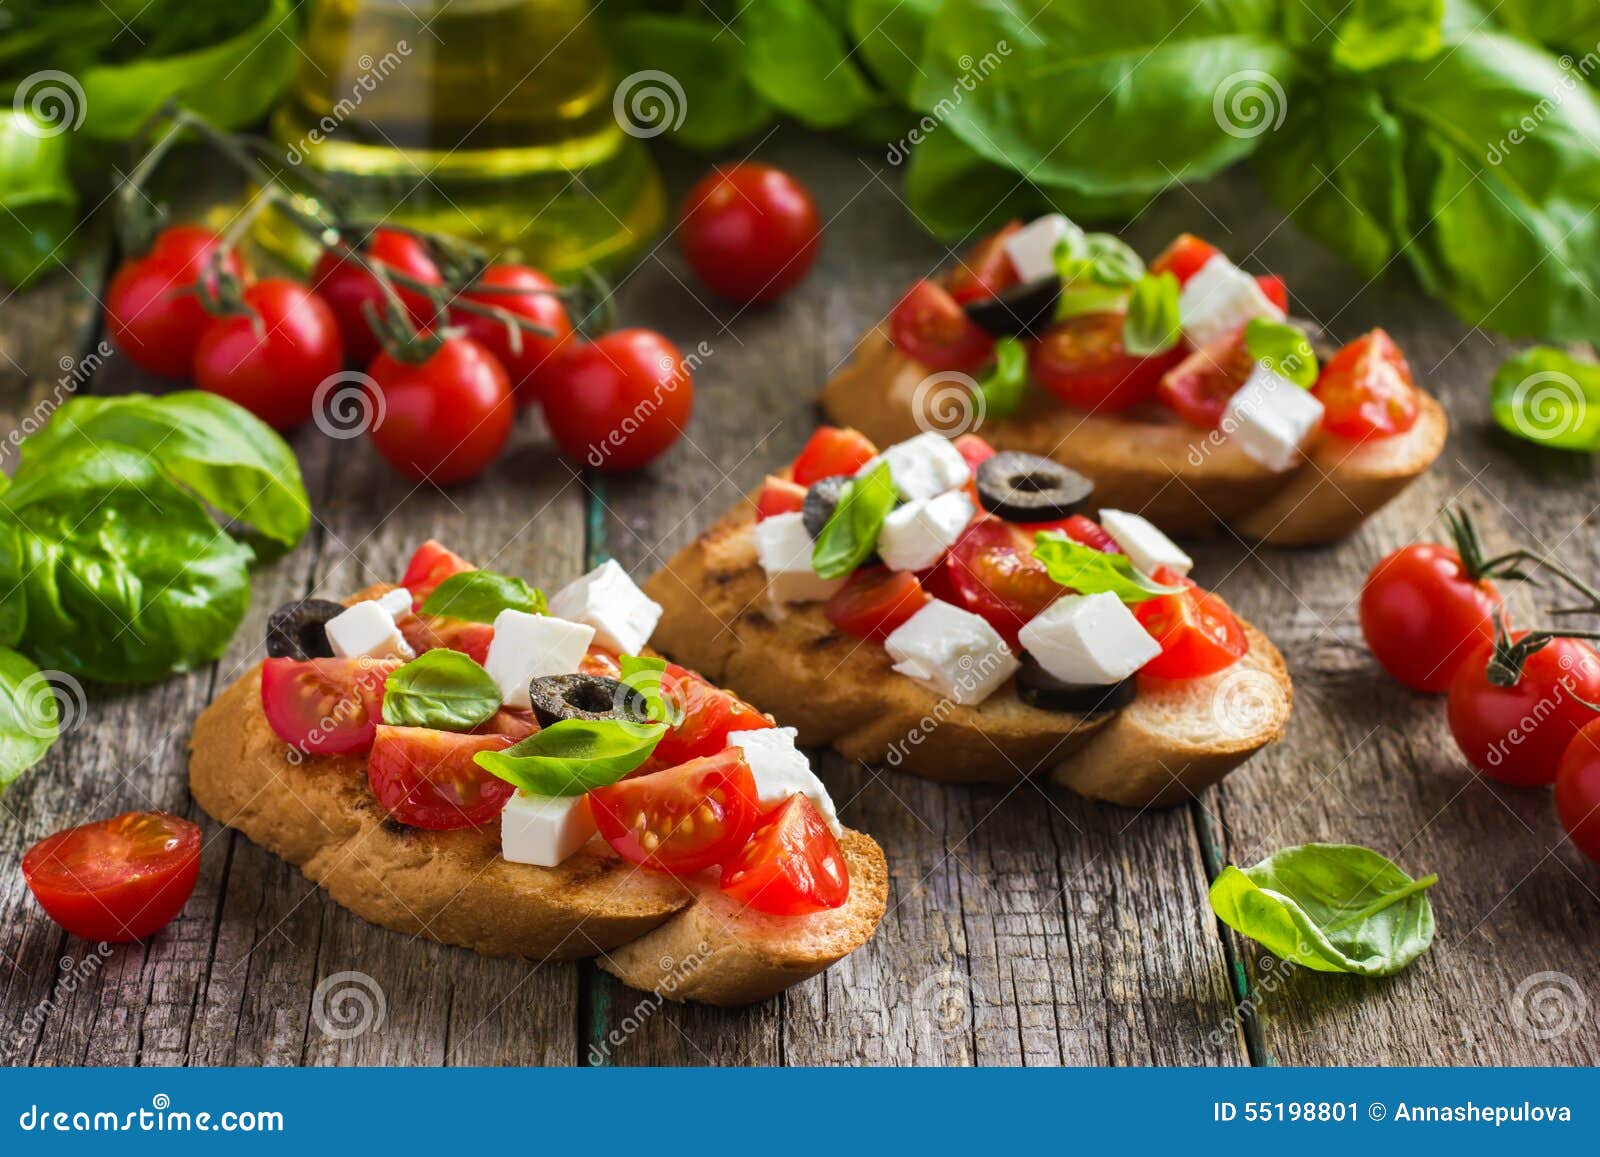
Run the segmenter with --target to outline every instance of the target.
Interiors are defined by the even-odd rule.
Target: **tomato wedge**
[[[1228,401],[1247,380],[1256,363],[1248,351],[1242,327],[1192,352],[1162,377],[1157,392],[1159,399],[1188,423],[1207,429],[1214,429],[1220,422]]]
[[[667,664],[661,682],[662,693],[680,717],[679,723],[660,740],[652,756],[652,767],[669,767],[696,758],[714,755],[727,748],[727,735],[737,731],[762,729],[775,726],[767,716],[732,693],[717,687],[696,673],[675,664]]]
[[[131,812],[58,832],[33,845],[23,857],[21,873],[44,912],[70,933],[91,941],[123,942],[144,939],[167,925],[188,901],[196,883],[200,864],[201,832],[195,823],[160,812]]]
[[[1137,604],[1133,609],[1142,626],[1162,646],[1162,653],[1141,668],[1140,674],[1163,679],[1187,679],[1213,674],[1230,666],[1248,651],[1248,642],[1237,618],[1220,597],[1201,589],[1191,581],[1162,566],[1152,575],[1159,583],[1185,586],[1182,594],[1164,596]]]
[[[1043,563],[1033,557],[1034,536],[1022,527],[990,517],[974,521],[961,535],[947,557],[944,569],[957,604],[983,617],[1015,649],[1020,628],[1065,593],[1065,589],[1050,578]]]
[[[1163,374],[1183,360],[1182,346],[1148,358],[1126,353],[1122,335],[1125,314],[1114,311],[1077,315],[1057,323],[1042,335],[1030,352],[1030,369],[1037,382],[1066,405],[1087,411],[1116,412],[1152,398]]]
[[[1150,273],[1157,274],[1170,271],[1181,284],[1185,283],[1199,271],[1211,258],[1221,252],[1218,248],[1192,234],[1185,232],[1176,237],[1148,267]]]
[[[262,707],[268,723],[280,739],[299,751],[326,755],[363,753],[371,748],[380,710],[387,675],[401,665],[401,660],[375,660],[367,658],[323,658],[301,661],[285,658],[268,658],[263,662],[261,684]]]
[[[402,727],[379,724],[368,761],[368,782],[380,806],[399,822],[429,830],[448,830],[478,826],[496,819],[515,788],[478,767],[471,758],[479,751],[504,749],[516,741],[508,734],[462,734],[417,727]]]
[[[877,447],[861,433],[851,428],[822,426],[815,431],[794,461],[790,472],[794,483],[801,487],[808,487],[823,478],[839,475],[852,475],[877,454]]]
[[[1356,441],[1395,435],[1410,430],[1418,418],[1419,406],[1412,372],[1402,352],[1385,330],[1378,328],[1343,347],[1324,367],[1312,392],[1325,407],[1323,427],[1337,436]]]
[[[894,345],[905,356],[933,371],[964,371],[976,369],[992,356],[993,339],[969,319],[959,303],[943,288],[928,279],[915,284],[897,303],[889,316],[889,332]]]
[[[757,822],[759,804],[754,778],[739,748],[726,748],[721,752],[592,790],[589,794],[591,810],[600,834],[624,859],[653,870],[687,875],[726,862],[743,848]]]
[[[990,298],[1019,281],[1019,277],[1004,247],[1006,239],[1023,228],[1021,221],[1013,220],[975,244],[945,279],[945,287],[955,302],[962,303]]]
[[[398,625],[404,638],[416,653],[440,648],[458,651],[466,654],[481,665],[485,662],[494,633],[492,624],[475,622],[446,616],[417,614],[403,618]]]
[[[802,510],[807,487],[788,480],[769,475],[765,480],[756,498],[756,518],[758,522],[778,514],[798,512]]]
[[[431,538],[423,543],[413,555],[400,583],[413,594],[413,607],[418,609],[438,585],[451,575],[476,568],[470,563]]]
[[[865,566],[854,571],[843,586],[824,603],[824,615],[832,625],[852,636],[882,641],[930,601],[917,578],[911,573],[894,571],[882,566]]]
[[[1031,545],[1035,535],[1040,532],[1060,531],[1074,541],[1104,553],[1123,553],[1113,538],[1096,522],[1084,515],[1074,514],[1062,520],[1038,523],[1016,524],[1019,530],[1024,532]]]
[[[799,793],[763,816],[738,857],[724,868],[721,883],[722,892],[756,910],[779,915],[798,915],[839,908],[848,901],[850,886],[848,867],[836,838],[810,799]]]
[[[1283,279],[1277,275],[1266,274],[1255,277],[1257,284],[1267,298],[1281,310],[1287,312],[1289,308],[1289,294],[1287,286]]]

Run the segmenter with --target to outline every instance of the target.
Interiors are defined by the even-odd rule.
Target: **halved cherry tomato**
[[[791,471],[793,482],[802,487],[808,487],[823,478],[838,475],[852,475],[877,454],[877,447],[861,433],[851,428],[822,426],[815,431],[794,461]]]
[[[974,369],[992,356],[993,339],[968,318],[958,302],[943,288],[933,281],[923,280],[915,284],[896,304],[889,317],[890,336],[896,348],[907,357],[932,371],[962,371]]]
[[[851,635],[882,641],[930,601],[914,574],[894,571],[882,566],[860,567],[850,575],[845,585],[832,595],[824,605],[824,615],[832,625]]]
[[[474,764],[473,755],[480,751],[503,750],[515,741],[510,735],[497,733],[479,734],[454,733],[428,728],[379,725],[376,730],[368,765],[369,785],[380,806],[399,822],[428,830],[448,830],[479,826],[497,818],[515,788]]]
[[[196,883],[200,864],[201,832],[195,823],[160,812],[131,812],[58,832],[33,845],[22,858],[22,873],[30,890],[48,915],[70,933],[91,941],[124,942],[146,938],[169,923],[188,901]]]
[[[957,604],[985,619],[1015,649],[1019,629],[1067,591],[1051,579],[1043,563],[1033,557],[1034,536],[1019,526],[990,517],[974,520],[957,540],[946,559],[945,570]]]
[[[587,795],[599,833],[625,859],[653,870],[686,875],[730,860],[747,842],[758,818],[759,804],[754,778],[739,748],[728,748],[718,753],[595,789]]]
[[[1289,294],[1287,286],[1283,279],[1276,275],[1266,274],[1255,277],[1257,284],[1267,298],[1281,310],[1287,312],[1289,308]]]
[[[733,693],[717,687],[696,673],[675,664],[668,664],[661,678],[661,692],[679,718],[678,724],[661,739],[652,756],[652,766],[666,767],[718,753],[727,746],[727,735],[737,731],[762,729],[775,726],[768,717]]]
[[[962,456],[973,476],[968,479],[963,488],[971,500],[981,508],[976,481],[976,471],[982,463],[996,454],[996,449],[980,436],[971,433],[961,435],[954,440],[953,445]]]
[[[769,474],[758,493],[756,504],[756,518],[758,522],[778,514],[798,512],[803,509],[806,487]]]
[[[1006,239],[1023,228],[1021,221],[1013,220],[974,245],[945,279],[945,288],[956,302],[961,303],[989,298],[1019,281],[1019,277],[1004,247]]]
[[[1164,679],[1187,679],[1213,674],[1232,665],[1248,651],[1248,641],[1237,618],[1220,597],[1204,590],[1164,566],[1151,575],[1161,584],[1185,586],[1183,593],[1163,596],[1137,604],[1133,609],[1141,625],[1162,646],[1162,653],[1143,666],[1139,674]]]
[[[1435,543],[1414,543],[1385,556],[1370,572],[1361,591],[1359,616],[1363,635],[1372,654],[1392,677],[1414,690],[1437,693],[1447,691],[1457,671],[1479,644],[1493,639],[1495,616],[1502,604],[1501,594],[1488,579],[1471,579],[1457,550]]]
[[[1558,815],[1573,844],[1590,859],[1600,863],[1600,719],[1589,721],[1571,740],[1561,758],[1555,783],[1554,796]]]
[[[418,609],[439,584],[452,575],[478,568],[432,539],[428,539],[416,550],[408,564],[400,584],[413,594],[413,607]]]
[[[1390,436],[1408,431],[1417,421],[1419,407],[1412,373],[1400,349],[1383,329],[1378,328],[1343,347],[1323,368],[1312,392],[1324,406],[1323,428],[1350,441]]]
[[[1213,429],[1219,424],[1228,401],[1249,377],[1256,363],[1245,343],[1243,327],[1192,352],[1162,377],[1157,390],[1158,398],[1188,423],[1207,429]]]
[[[1148,267],[1151,273],[1172,272],[1181,285],[1185,283],[1213,257],[1220,252],[1216,247],[1196,236],[1187,232],[1178,235]]]
[[[799,915],[838,908],[847,903],[850,887],[848,867],[836,838],[810,799],[798,793],[763,816],[739,855],[723,871],[720,890],[756,910],[779,915]]]
[[[1124,314],[1115,311],[1074,316],[1051,326],[1030,351],[1030,369],[1035,379],[1065,404],[1086,411],[1115,412],[1152,398],[1163,374],[1183,359],[1182,346],[1149,358],[1127,354],[1122,337]]]
[[[1487,670],[1494,642],[1481,643],[1464,660],[1451,683],[1447,703],[1447,720],[1461,754],[1483,774],[1515,786],[1543,786],[1556,780],[1562,756],[1577,734],[1597,716],[1590,704],[1600,703],[1600,655],[1582,639],[1558,638],[1532,653],[1523,664],[1519,681],[1507,688],[1489,682]]]
[[[371,748],[380,712],[387,675],[401,665],[400,659],[378,660],[366,658],[321,658],[301,661],[285,658],[267,658],[262,666],[261,691],[263,713],[276,735],[287,744],[300,751],[327,755],[361,753]]]
[[[481,665],[486,662],[488,651],[494,636],[493,625],[445,616],[414,614],[402,618],[398,625],[408,644],[418,653],[441,648],[462,652]]]

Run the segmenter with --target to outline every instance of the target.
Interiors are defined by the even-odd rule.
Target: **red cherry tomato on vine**
[[[386,314],[386,299],[377,280],[339,248],[329,248],[322,253],[315,265],[311,284],[315,292],[325,300],[337,318],[347,356],[356,364],[365,364],[378,354],[380,345],[364,313],[369,301],[380,318]],[[380,228],[374,231],[361,248],[368,261],[380,263],[391,270],[430,285],[441,285],[444,281],[424,242],[404,231]],[[397,292],[415,326],[426,327],[433,319],[434,307],[426,294],[396,286]]]
[[[690,190],[682,204],[679,235],[686,259],[703,282],[719,295],[739,303],[772,301],[787,292],[809,272],[820,248],[821,224],[816,207],[806,188],[786,172],[766,165],[747,162],[715,169]]]
[[[471,339],[447,339],[427,360],[415,366],[381,353],[367,370],[382,398],[369,433],[378,451],[396,470],[411,478],[447,485],[477,476],[499,455],[511,432],[514,416],[511,390],[503,369],[490,353]]]
[[[1554,795],[1558,815],[1573,844],[1590,859],[1600,862],[1600,718],[1585,725],[1569,743],[1558,766]]]
[[[1056,324],[1044,333],[1030,352],[1030,369],[1036,380],[1066,405],[1090,412],[1115,412],[1152,398],[1164,373],[1183,359],[1181,345],[1163,354],[1143,358],[1126,352],[1123,342],[1124,313],[1107,312],[1078,315]]]
[[[282,278],[266,278],[248,287],[242,297],[254,316],[231,316],[214,319],[201,338],[194,353],[193,374],[197,386],[239,404],[276,429],[289,430],[311,418],[317,386],[343,367],[343,351],[337,320],[324,302],[301,284]]]
[[[1369,572],[1360,597],[1360,618],[1363,635],[1374,657],[1393,678],[1416,691],[1444,693],[1464,661],[1479,644],[1493,639],[1494,616],[1501,604],[1501,595],[1490,581],[1470,579],[1457,551],[1437,543],[1410,544],[1386,556]]]
[[[990,358],[993,350],[993,339],[970,320],[950,293],[933,281],[923,280],[914,285],[898,302],[889,316],[889,332],[894,345],[901,353],[932,371],[965,371],[974,369]]]
[[[552,369],[552,386],[543,399],[544,415],[556,443],[571,457],[607,473],[642,468],[677,442],[689,420],[694,396],[691,370],[676,347],[658,332],[636,328],[613,331],[591,343],[570,345]]]
[[[219,233],[199,226],[180,225],[161,230],[148,254],[122,265],[108,287],[104,309],[106,329],[121,352],[139,367],[171,378],[189,375],[196,346],[212,321],[194,290],[197,282],[205,275],[208,258],[223,243]],[[247,271],[236,253],[230,251],[220,263],[225,271],[242,279]]]
[[[169,923],[187,902],[198,878],[202,833],[194,823],[160,812],[134,812],[68,829],[36,843],[23,857],[22,872],[26,883],[48,915],[70,933],[92,941],[124,942],[146,938]]]
[[[452,309],[451,322],[496,356],[508,375],[518,406],[532,405],[550,385],[556,358],[572,338],[573,326],[554,282],[538,270],[523,265],[497,264],[489,266],[462,298],[475,304],[498,307],[553,332],[547,337],[522,329],[516,349],[506,323],[459,309]],[[526,293],[484,292],[479,289],[519,289]]]
[[[1559,762],[1574,736],[1597,716],[1588,703],[1600,703],[1600,654],[1581,640],[1557,638],[1528,657],[1514,686],[1500,687],[1488,682],[1487,668],[1494,643],[1479,644],[1464,660],[1450,686],[1446,710],[1451,731],[1464,758],[1485,775],[1516,786],[1546,785],[1556,780]]]

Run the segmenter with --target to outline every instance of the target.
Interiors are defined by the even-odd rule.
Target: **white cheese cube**
[[[549,608],[552,615],[594,627],[596,643],[620,653],[636,654],[645,647],[663,612],[663,608],[648,597],[615,560],[608,560],[584,576],[565,586],[550,599]]]
[[[925,433],[887,448],[883,453],[869,460],[856,474],[857,478],[865,477],[883,461],[888,461],[892,478],[900,497],[908,501],[932,498],[966,484],[972,475],[971,468],[951,441],[935,433]]]
[[[1193,559],[1151,522],[1138,514],[1118,510],[1106,509],[1099,512],[1099,523],[1138,569],[1149,575],[1163,565],[1180,575],[1187,575],[1193,567]]]
[[[1215,254],[1185,284],[1180,292],[1179,309],[1183,332],[1192,345],[1201,347],[1232,332],[1257,317],[1281,321],[1287,316],[1263,292],[1254,277],[1239,269],[1223,255]]]
[[[585,845],[597,830],[585,795],[562,797],[537,796],[518,790],[507,801],[502,812],[502,857],[508,861],[550,868],[556,867]]]
[[[1307,390],[1270,370],[1263,364],[1258,364],[1246,382],[1227,402],[1219,426],[1228,439],[1236,441],[1249,457],[1276,473],[1285,471],[1296,465],[1300,458],[1300,448],[1321,423],[1324,412],[1323,404]]]
[[[413,608],[413,597],[410,591],[403,587],[397,587],[378,598],[376,602],[386,610],[396,619],[411,612]]]
[[[937,563],[970,523],[976,512],[975,506],[964,491],[956,490],[925,500],[918,500],[901,505],[886,517],[878,538],[878,550],[886,565],[895,570],[921,571]]]
[[[1038,218],[1006,238],[1002,246],[1021,281],[1026,282],[1045,277],[1057,271],[1054,256],[1059,243],[1070,236],[1082,236],[1082,230],[1062,214],[1049,214]]]
[[[538,615],[508,608],[498,614],[493,625],[495,631],[483,666],[499,686],[505,706],[527,709],[531,706],[529,683],[535,677],[576,673],[595,635],[594,628],[547,615]]]
[[[885,648],[895,662],[893,669],[964,706],[981,703],[1013,674],[1020,665],[1006,643],[984,618],[940,600],[932,600],[885,639]]]
[[[833,802],[825,787],[812,770],[808,758],[794,746],[798,730],[792,727],[762,729],[734,732],[727,735],[727,745],[741,748],[755,780],[759,799],[764,809],[780,804],[796,793],[804,794],[813,802],[836,836],[843,833]]]
[[[364,600],[349,607],[326,623],[325,630],[333,655],[341,657],[401,658],[409,660],[415,656],[397,626],[393,614],[377,600]]]
[[[790,512],[769,517],[754,525],[758,557],[767,576],[769,597],[776,603],[800,602],[827,599],[844,584],[845,578],[823,579],[812,570],[813,540],[804,525],[802,513]]]
[[[1069,595],[1058,599],[1021,629],[1018,640],[1049,674],[1067,683],[1100,685],[1114,683],[1128,677],[1162,652],[1161,648],[1122,601],[1108,591],[1091,595]]]

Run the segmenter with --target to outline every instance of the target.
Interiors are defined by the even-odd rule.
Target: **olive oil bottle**
[[[301,170],[340,193],[360,217],[385,218],[474,240],[495,255],[519,257],[558,275],[586,265],[612,266],[628,258],[660,228],[664,201],[658,175],[640,140],[624,132],[613,111],[614,70],[587,0],[313,0],[294,86],[272,120],[273,135],[288,155],[290,183]],[[264,241],[283,250],[287,234],[270,235]]]

